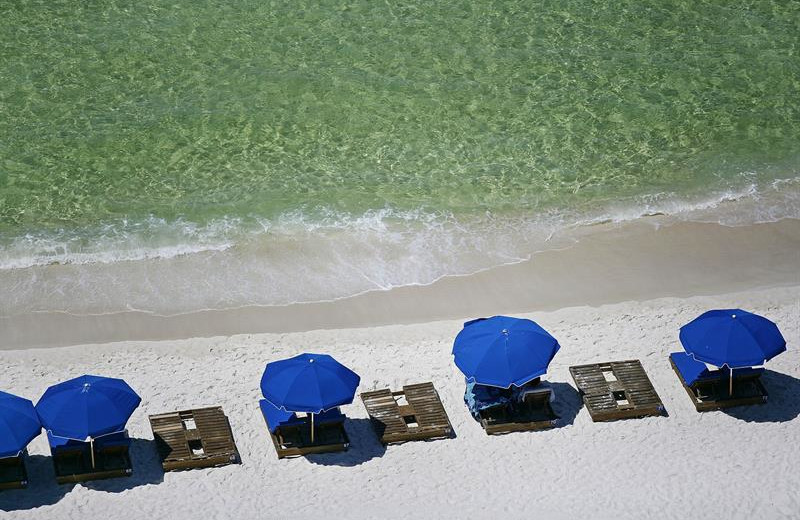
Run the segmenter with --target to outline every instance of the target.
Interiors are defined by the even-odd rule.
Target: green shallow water
[[[463,216],[555,213],[667,193],[689,198],[797,176],[800,135],[800,3],[781,1],[617,1],[389,2],[144,0],[133,2],[6,1],[0,38],[0,246],[29,234],[66,233],[72,236],[124,221],[123,231],[154,219],[204,226],[221,218],[242,226],[300,211],[310,221],[333,213],[356,216],[385,208]]]

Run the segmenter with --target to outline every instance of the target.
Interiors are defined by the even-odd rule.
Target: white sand
[[[489,437],[471,417],[462,403],[463,378],[452,363],[450,349],[461,322],[452,321],[413,325],[141,343],[128,343],[0,352],[3,389],[36,400],[49,384],[85,373],[124,377],[144,399],[128,425],[133,438],[134,477],[79,485],[56,486],[44,436],[31,443],[30,489],[0,493],[0,518],[109,519],[144,518],[576,518],[800,518],[800,287],[781,287],[710,297],[672,298],[528,314],[557,337],[562,346],[547,375],[557,391],[556,409],[564,423],[554,430]],[[328,352],[363,376],[360,391],[432,379],[439,391],[458,437],[453,439],[382,447],[375,438],[360,400],[345,408],[352,445],[348,453],[278,461],[258,409],[259,381],[265,363],[303,351]],[[738,305],[776,320],[788,342],[790,350],[770,362],[763,381],[771,394],[768,405],[698,414],[668,364],[667,353],[680,349],[677,328],[708,308]],[[219,403],[230,418],[243,463],[222,468],[163,474],[157,462],[146,414]],[[568,372],[569,365],[627,358],[640,358],[670,416],[594,424],[580,402]]]

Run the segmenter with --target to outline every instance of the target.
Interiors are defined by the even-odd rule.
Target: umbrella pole
[[[730,371],[729,391],[729,396],[732,397],[733,395],[733,368],[729,367]]]
[[[312,411],[311,416],[311,442],[313,445],[314,441],[314,415],[315,415]]]
[[[90,437],[90,446],[91,460],[92,468],[95,469],[95,454],[93,444],[94,440],[93,436],[91,439]]]

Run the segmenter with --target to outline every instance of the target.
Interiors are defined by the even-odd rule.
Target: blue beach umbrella
[[[277,407],[289,412],[305,412],[311,414],[311,437],[312,443],[314,438],[313,418],[315,414],[352,402],[360,380],[359,376],[329,355],[304,353],[291,358],[268,363],[261,379],[261,388],[264,398]]]
[[[500,316],[495,316],[466,322],[455,340],[452,352],[455,357],[455,363],[468,379],[479,384],[507,388],[512,385],[521,386],[545,373],[549,364],[560,348],[558,341],[540,326],[531,320]]]
[[[89,441],[91,446],[92,466],[95,464],[93,444],[95,438],[105,435],[122,431],[131,415],[142,400],[125,381],[120,379],[89,375],[84,375],[49,387],[35,406],[42,425],[53,436],[81,441]]]
[[[93,442],[96,437],[123,431],[128,420],[141,401],[141,399],[126,382],[120,379],[89,375],[85,375],[49,387],[36,405],[36,410],[45,429],[54,436],[91,443],[92,464],[94,467],[94,457]]]
[[[680,340],[686,352],[692,355],[697,360],[720,367],[726,365],[731,368],[738,368],[762,365],[767,361],[786,350],[786,342],[775,323],[761,316],[739,309],[722,309],[707,311],[680,329]]]
[[[0,458],[18,456],[26,447],[41,431],[41,425],[33,404],[30,400],[0,391]]]
[[[707,311],[680,329],[680,340],[686,352],[698,360],[719,367],[727,366],[731,370],[730,391],[732,395],[733,369],[762,365],[768,360],[786,350],[786,342],[775,323],[761,316],[739,309],[722,309]]]
[[[351,403],[360,380],[359,376],[329,355],[304,353],[291,358],[268,363],[261,379],[261,388],[263,396],[274,405],[287,411],[317,413],[345,404]]]

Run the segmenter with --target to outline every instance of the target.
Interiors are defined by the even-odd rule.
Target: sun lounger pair
[[[665,415],[665,408],[640,362],[636,360],[625,360],[575,366],[569,368],[584,403],[594,422]]]
[[[295,413],[282,410],[263,398],[259,404],[279,459],[289,457],[302,456],[310,454],[344,451],[348,449],[350,442],[344,427],[345,415],[337,408],[317,414],[314,419],[314,441],[311,440],[311,422],[309,416],[301,417]]]
[[[73,483],[104,479],[130,476],[132,472],[132,465],[129,453],[130,441],[127,431],[123,431],[96,438],[93,443],[53,436],[49,431],[47,435],[55,470],[56,479],[59,484]]]
[[[384,389],[362,393],[361,398],[369,415],[374,429],[383,445],[409,441],[438,439],[451,437],[453,430],[446,412],[432,382],[418,384],[405,385],[402,390],[393,392],[389,389]]]
[[[733,370],[733,394],[730,393],[731,373],[726,369],[710,369],[704,364],[683,351],[670,354],[670,363],[691,399],[697,411],[713,410],[737,406],[763,404],[767,402],[768,394],[759,378],[764,373],[764,368],[738,368]]]
[[[157,450],[161,459],[164,471],[214,467],[237,463],[240,459],[228,418],[219,406],[172,412],[149,416]]]
[[[467,382],[464,399],[468,409],[489,435],[503,434],[512,432],[548,429],[556,426],[559,419],[551,407],[554,396],[550,385],[541,381],[537,379],[520,387],[504,389]]]

